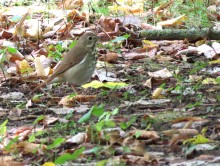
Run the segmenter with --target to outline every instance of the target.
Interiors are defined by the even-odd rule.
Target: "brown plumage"
[[[34,92],[43,86],[47,84],[58,82],[68,82],[72,84],[72,85],[76,85],[78,86],[83,84],[87,82],[91,77],[94,71],[96,62],[95,53],[95,46],[98,39],[98,38],[94,33],[90,32],[86,32],[85,34],[80,37],[75,46],[66,53],[63,58],[57,65],[55,68],[54,73],[45,80],[45,82],[39,85],[30,92],[32,93]]]

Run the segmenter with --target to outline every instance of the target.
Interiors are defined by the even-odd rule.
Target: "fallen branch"
[[[190,40],[195,40],[199,38],[205,38],[211,40],[219,40],[220,38],[220,31],[206,28],[202,29],[179,29],[181,30],[173,29],[155,30],[144,30],[141,32],[141,36],[148,40],[181,40],[185,39]]]

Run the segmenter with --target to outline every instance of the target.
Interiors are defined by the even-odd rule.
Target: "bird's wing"
[[[81,62],[85,56],[81,56],[84,55],[86,55],[87,52],[85,48],[79,47],[77,45],[76,49],[75,47],[64,55],[64,57],[62,61],[60,61],[55,70],[53,74],[50,76],[42,83],[33,89],[30,94],[34,94],[32,93],[34,92],[47,84],[60,74],[64,73],[67,70],[73,66]],[[74,51],[76,50],[80,50],[78,49],[82,49],[82,51]]]
[[[74,48],[65,54],[63,60],[59,63],[55,69],[53,74],[49,77],[53,77],[53,78],[60,74],[64,73],[67,70],[77,64],[81,62],[85,56],[87,51],[86,50],[85,48],[79,47],[74,47]],[[78,51],[75,51],[76,50]]]

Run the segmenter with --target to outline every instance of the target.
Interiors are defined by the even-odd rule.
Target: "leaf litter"
[[[121,3],[117,6],[113,5],[109,7],[111,12],[121,11],[134,14],[126,17],[126,19],[95,15],[88,11],[79,10],[84,6],[82,1],[63,1],[68,8],[66,13],[61,10],[48,10],[48,19],[43,18],[42,7],[30,6],[29,9],[20,7],[10,7],[5,11],[1,8],[1,53],[0,60],[1,64],[0,95],[0,163],[12,165],[23,165],[30,164],[47,165],[62,164],[77,165],[81,164],[94,165],[149,165],[210,164],[219,163],[219,118],[218,114],[220,110],[219,101],[219,43],[210,41],[212,44],[202,41],[200,46],[188,41],[150,41],[137,37],[140,30],[136,23],[144,29],[148,28],[161,29],[168,26],[173,27],[184,24],[185,15],[171,18],[166,13],[166,9],[174,2],[165,3],[154,9],[156,16],[162,11],[167,20],[159,22],[157,27],[147,25],[138,14],[145,14],[143,8],[143,2],[139,1],[135,4],[128,4]],[[88,30],[96,30],[101,39],[101,43],[98,47],[98,59],[104,63],[98,62],[99,68],[89,84],[79,87],[80,95],[74,94],[72,90],[68,84],[54,85],[52,89],[44,88],[45,92],[41,92],[35,96],[29,96],[29,91],[38,84],[41,77],[51,74],[54,67],[64,50],[59,50],[60,47],[49,47],[66,41],[71,37],[76,37]],[[47,55],[52,51],[56,51],[52,58]],[[20,16],[18,21],[14,21],[16,16]],[[32,14],[32,20],[27,18]],[[62,8],[63,3],[57,6]],[[41,41],[36,43],[40,36]]]

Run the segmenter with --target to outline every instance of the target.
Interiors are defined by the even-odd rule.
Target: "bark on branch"
[[[173,29],[155,30],[145,30],[141,31],[141,36],[146,39],[149,40],[181,40],[186,39],[191,40],[195,40],[199,38],[206,38],[210,40],[220,40],[220,32],[219,30],[215,30],[206,28],[204,29],[189,29],[191,30],[185,29],[179,29],[181,30]]]

